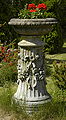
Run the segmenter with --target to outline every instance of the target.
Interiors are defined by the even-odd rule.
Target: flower
[[[5,62],[7,62],[7,59],[5,58],[2,60]]]
[[[36,9],[36,6],[33,2],[32,4],[28,4],[27,10],[28,9]]]
[[[30,12],[37,12],[37,10],[30,10]]]
[[[4,53],[6,52],[6,47],[1,46],[3,47],[0,48],[3,54]]]
[[[42,18],[46,18],[46,14],[45,13],[47,9],[47,6],[43,3],[36,5],[33,3],[31,4],[26,4],[24,9],[21,9],[19,15],[18,13],[19,18],[28,19],[34,19],[37,18],[35,19],[40,18],[38,19]]]
[[[47,8],[46,4],[42,3],[38,4],[39,5],[35,5],[34,3],[30,4],[26,4],[24,8],[25,9],[21,9],[18,15],[19,18],[24,19],[40,19],[44,18],[42,19],[50,17],[55,17],[52,11],[51,13],[50,13]]]
[[[47,8],[46,4],[42,3],[40,4],[38,4],[37,8],[41,9],[42,11],[42,9],[46,10]]]

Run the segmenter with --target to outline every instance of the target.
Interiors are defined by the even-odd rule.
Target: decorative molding
[[[49,24],[47,25],[52,24],[56,24],[57,23],[57,19],[53,18],[49,18],[41,19],[23,19],[13,18],[13,20],[12,18],[8,24],[10,25],[14,24],[12,25],[23,25],[21,26],[29,25],[27,26],[32,25],[40,25]]]

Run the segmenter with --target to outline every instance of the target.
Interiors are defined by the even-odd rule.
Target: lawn
[[[46,78],[47,84],[47,90],[50,94],[52,98],[51,102],[47,103],[46,102],[43,106],[39,106],[39,111],[35,113],[34,111],[32,115],[28,115],[25,111],[26,110],[21,109],[23,108],[18,105],[14,103],[13,105],[12,102],[12,97],[15,92],[17,88],[17,87],[16,83],[10,83],[10,82],[3,87],[0,87],[0,120],[66,120],[66,94],[65,90],[63,91],[58,88],[54,83],[52,76],[53,68],[53,61],[57,60],[58,61],[66,61],[66,43],[64,43],[63,48],[61,53],[52,55],[46,54],[46,58],[47,72]]]

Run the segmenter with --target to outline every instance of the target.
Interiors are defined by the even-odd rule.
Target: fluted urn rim
[[[57,19],[56,18],[52,18],[38,19],[24,19],[15,18],[11,19],[8,23],[10,25],[22,25],[20,26],[29,25],[27,26],[32,25],[39,25],[50,24],[54,24],[58,23]]]

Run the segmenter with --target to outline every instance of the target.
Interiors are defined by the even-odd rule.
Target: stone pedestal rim
[[[28,25],[26,26],[33,25],[37,25],[50,24],[54,24],[58,22],[56,18],[52,18],[38,19],[23,19],[13,18],[7,23],[10,25],[22,25],[20,26]]]

